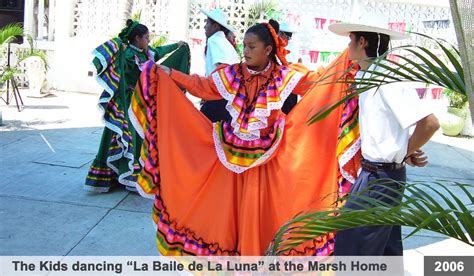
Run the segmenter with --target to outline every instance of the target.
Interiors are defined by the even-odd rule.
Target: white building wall
[[[237,34],[238,41],[242,41],[248,15],[248,9],[253,0],[136,0],[55,0],[54,5],[54,22],[47,24],[45,34],[37,43],[37,48],[48,50],[50,67],[48,74],[48,85],[57,90],[100,93],[101,89],[95,80],[95,74],[89,75],[95,70],[91,64],[92,57],[91,52],[96,46],[118,34],[127,19],[134,13],[141,9],[143,23],[149,27],[152,33],[159,34],[167,33],[172,41],[185,40],[190,44],[192,53],[191,66],[193,72],[202,73],[204,68],[203,54],[205,43],[204,29],[205,17],[199,10],[200,6],[209,9],[218,7],[227,12],[234,26],[239,30]],[[301,30],[293,36],[298,45],[298,50],[307,66],[315,68],[326,63],[319,60],[311,61],[310,51],[327,52],[338,52],[343,50],[349,41],[345,38],[336,36],[328,31],[327,27],[332,20],[349,21],[356,6],[364,12],[374,12],[389,17],[390,22],[404,22],[414,30],[446,38],[450,40],[454,38],[453,27],[433,26],[422,22],[429,20],[450,20],[449,7],[430,6],[415,4],[400,4],[393,1],[357,0],[278,0],[279,6],[282,11],[280,21],[290,21]],[[38,30],[34,20],[35,13],[26,11],[25,22],[28,28]],[[327,19],[324,26],[316,26],[317,18]],[[34,0],[26,0],[27,7],[37,9],[33,4]]]

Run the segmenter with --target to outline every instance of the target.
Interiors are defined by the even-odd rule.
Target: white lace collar
[[[135,50],[139,52],[143,52],[143,49],[139,48],[132,44],[129,44],[130,47]]]
[[[269,61],[268,65],[261,71],[256,71],[248,68],[248,66],[246,66],[247,71],[251,74],[254,75],[260,74],[265,72],[268,71],[271,66],[272,62],[273,61]]]

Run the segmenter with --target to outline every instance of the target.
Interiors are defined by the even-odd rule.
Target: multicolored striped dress
[[[360,149],[357,119],[357,101],[352,101],[338,108],[324,119],[310,125],[306,124],[309,116],[321,108],[341,99],[348,86],[336,81],[351,64],[346,51],[327,69],[312,73],[300,65],[282,66],[272,63],[261,72],[252,71],[244,64],[223,66],[206,78],[195,75],[191,76],[174,71],[169,75],[152,63],[146,63],[132,100],[132,121],[144,139],[140,158],[143,165],[137,187],[142,195],[154,197],[153,219],[155,223],[158,248],[162,255],[238,255],[247,256],[264,254],[279,227],[298,214],[311,210],[332,210],[337,199],[348,192],[359,168]],[[225,99],[232,120],[212,123],[182,94],[179,87],[198,97],[208,100]],[[290,255],[330,255],[334,249],[335,233],[328,233],[307,242],[287,253]],[[291,93],[301,95],[302,99],[287,116],[281,110],[284,102]],[[343,77],[354,78],[350,71]]]
[[[147,51],[130,44],[125,46],[119,38],[114,38],[102,44],[93,51],[94,58],[93,63],[97,71],[97,80],[104,89],[99,99],[99,106],[104,112],[103,117],[105,124],[98,152],[89,170],[85,183],[85,190],[97,192],[107,192],[114,186],[118,184],[124,185],[131,190],[135,190],[137,178],[141,168],[138,158],[143,139],[136,132],[130,121],[128,110],[130,105],[133,91],[144,65],[148,61],[155,62],[171,52],[176,51],[165,60],[168,65],[184,72],[189,72],[189,47],[182,47],[178,50],[178,43],[155,48],[149,47]]]

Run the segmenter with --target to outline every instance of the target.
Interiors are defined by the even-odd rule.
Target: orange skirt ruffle
[[[144,168],[138,182],[142,191],[155,196],[153,218],[157,226],[157,242],[159,251],[164,255],[263,255],[279,227],[298,214],[308,210],[327,210],[335,207],[334,203],[338,197],[347,190],[350,184],[341,172],[342,165],[353,177],[358,163],[352,161],[359,156],[354,153],[341,165],[339,158],[350,148],[356,146],[359,128],[344,132],[342,119],[347,117],[347,112],[357,112],[356,108],[339,107],[326,118],[311,125],[306,124],[310,114],[344,96],[340,93],[347,88],[346,84],[317,85],[306,84],[308,91],[286,118],[282,140],[274,155],[265,163],[237,175],[224,167],[218,159],[212,135],[213,127],[211,122],[197,110],[170,78],[154,64],[148,64],[143,71],[141,79],[133,98],[131,107],[135,115],[135,124],[145,139],[141,157]],[[334,233],[329,233],[303,245],[288,253],[292,255],[329,255],[333,252]],[[343,53],[333,64],[337,65],[317,75],[317,79],[348,68],[347,54]],[[337,79],[336,74],[328,79]]]

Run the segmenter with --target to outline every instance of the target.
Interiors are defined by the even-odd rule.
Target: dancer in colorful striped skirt
[[[104,90],[99,100],[99,106],[104,112],[105,127],[102,136],[97,156],[93,162],[88,173],[85,184],[85,189],[96,192],[108,192],[110,188],[118,184],[124,185],[128,190],[136,190],[135,186],[140,166],[138,158],[142,143],[142,139],[137,134],[130,121],[128,110],[130,105],[132,94],[144,64],[150,60],[156,62],[169,53],[176,51],[163,63],[185,73],[189,73],[189,48],[182,42],[154,48],[149,46],[149,32],[147,27],[135,21],[128,20],[127,25],[117,37],[107,41],[95,49],[93,63],[97,70],[98,82],[103,86]]]
[[[350,86],[336,81],[341,76],[334,73],[344,71],[351,66],[346,51],[335,61],[330,69],[314,72],[309,71],[300,64],[288,65],[285,58],[285,43],[278,35],[278,22],[271,21],[253,26],[245,33],[244,44],[245,63],[222,65],[208,77],[191,76],[151,62],[145,65],[132,101],[133,119],[144,138],[144,144],[140,159],[144,160],[144,167],[138,179],[137,189],[142,193],[154,196],[153,218],[156,224],[158,249],[164,255],[263,255],[280,226],[302,211],[331,209],[337,198],[347,192],[356,176],[359,144],[358,145],[357,106],[352,102],[338,108],[323,120],[307,126],[308,115],[334,101],[342,99],[344,92]],[[208,100],[225,99],[232,120],[212,123],[182,94],[180,88],[184,88],[191,94]],[[305,243],[288,253],[292,255],[328,255],[333,252],[334,234],[328,233]],[[287,116],[281,111],[284,101],[292,93],[303,95],[302,99]],[[326,79],[326,85],[311,82]],[[352,78],[354,74],[347,72],[343,77]]]

